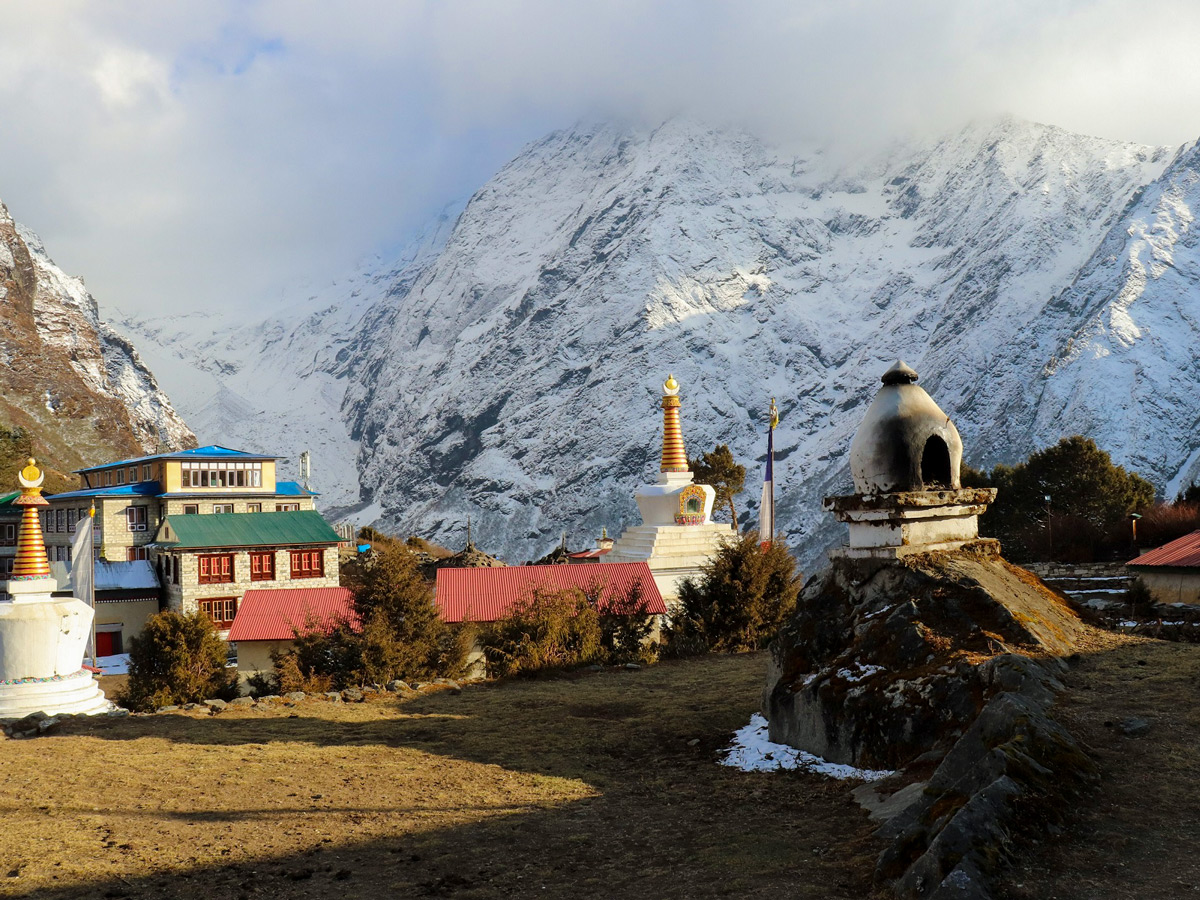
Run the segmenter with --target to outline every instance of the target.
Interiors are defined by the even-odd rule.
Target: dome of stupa
[[[962,443],[955,425],[923,388],[917,385],[918,373],[901,361],[897,361],[881,378],[882,384],[850,446],[850,464],[856,492],[860,494],[959,489]]]

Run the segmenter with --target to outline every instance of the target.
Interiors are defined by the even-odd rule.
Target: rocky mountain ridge
[[[632,490],[654,474],[658,437],[657,389],[668,369],[682,382],[684,437],[693,455],[723,441],[749,466],[752,489],[765,448],[764,416],[772,395],[784,414],[776,437],[779,522],[810,566],[838,534],[820,511],[820,498],[847,488],[846,449],[880,375],[897,356],[907,361],[962,431],[969,461],[978,466],[1017,459],[1065,434],[1082,431],[1167,489],[1200,465],[1198,372],[1187,347],[1195,332],[1195,147],[1173,151],[1081,136],[1052,127],[1009,119],[975,124],[946,139],[902,144],[863,162],[839,163],[817,146],[784,152],[747,135],[675,120],[653,129],[579,125],[531,145],[479,190],[456,218],[445,217],[408,256],[321,297],[320,307],[231,330],[218,349],[151,322],[126,321],[150,357],[180,360],[211,375],[215,389],[180,401],[189,409],[212,404],[214,423],[249,394],[257,411],[287,410],[300,434],[324,435],[331,449],[357,454],[354,470],[323,469],[337,497],[365,521],[455,544],[470,513],[479,543],[517,560],[537,556],[567,528],[575,545],[637,521]],[[272,394],[264,365],[294,392]],[[753,521],[757,490],[742,497]],[[298,392],[321,400],[297,407]]]
[[[31,438],[30,449],[52,467],[63,470],[157,450],[195,446],[195,437],[180,418],[131,343],[100,318],[96,302],[79,278],[67,275],[52,261],[38,236],[14,221],[5,206],[0,202],[0,358],[0,423],[9,434],[20,428]]]

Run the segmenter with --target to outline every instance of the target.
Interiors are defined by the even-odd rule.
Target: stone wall
[[[197,611],[199,599],[234,596],[240,600],[248,589],[324,588],[339,586],[339,570],[338,547],[332,546],[324,548],[324,577],[292,579],[290,575],[290,555],[288,549],[275,549],[275,572],[277,577],[273,580],[251,580],[249,550],[234,551],[234,582],[199,585],[198,578],[198,551],[180,552],[180,584],[167,583],[165,587],[168,609],[185,612]]]
[[[1154,601],[1160,604],[1174,604],[1178,603],[1200,605],[1200,569],[1152,569],[1140,570],[1133,568],[1138,578],[1149,590]]]
[[[1124,563],[1092,563],[1076,564],[1053,562],[1041,562],[1039,563],[1025,563],[1021,566],[1045,580],[1066,579],[1120,577],[1132,574]]]

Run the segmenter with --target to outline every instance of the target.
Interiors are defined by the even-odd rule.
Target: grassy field
[[[1100,787],[1071,812],[1071,824],[1061,836],[1024,853],[1005,880],[1000,896],[1006,900],[1169,900],[1200,896],[1200,733],[1200,645],[1111,636],[1109,648],[1085,655],[1082,663],[1066,676],[1068,690],[1058,705],[1056,716],[1084,743],[1101,767]],[[1126,736],[1118,726],[1133,716],[1150,722],[1151,732],[1141,737]]]
[[[105,897],[616,897],[645,898],[721,897],[862,898],[872,896],[870,878],[877,847],[847,785],[804,774],[746,774],[716,765],[717,751],[755,710],[766,661],[758,654],[467,688],[463,691],[347,705],[310,701],[289,707],[72,722],[52,737],[4,742],[0,784],[0,894],[58,898]]]

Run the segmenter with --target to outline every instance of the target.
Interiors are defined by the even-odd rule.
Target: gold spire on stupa
[[[671,373],[663,384],[663,394],[661,405],[663,412],[663,441],[660,471],[684,473],[689,471],[680,427],[679,410],[681,403],[679,396],[679,385]]]
[[[34,459],[30,458],[27,466],[20,471],[18,478],[21,488],[21,495],[12,502],[16,506],[24,507],[22,519],[18,535],[17,549],[10,578],[13,582],[50,578],[50,567],[45,548],[37,508],[50,505],[41,495],[41,486],[44,480],[44,473],[38,469]]]

